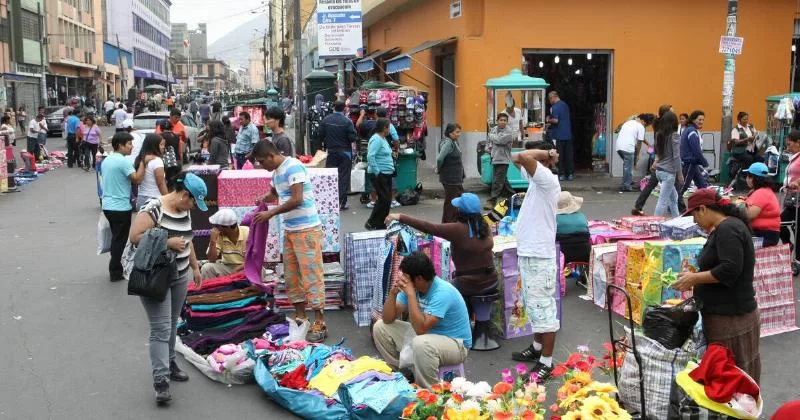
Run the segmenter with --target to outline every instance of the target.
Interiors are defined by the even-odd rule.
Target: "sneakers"
[[[349,209],[350,208],[348,204],[346,203],[340,206],[340,211],[344,211]]]
[[[170,362],[170,379],[176,381],[181,382],[185,382],[189,380],[189,375],[184,372],[180,369],[176,362],[174,360]]]
[[[391,208],[396,208],[401,206],[401,205],[398,201],[394,200],[391,203]]]
[[[567,177],[567,181],[574,181],[574,175],[570,175]]]
[[[366,206],[366,207],[371,209],[375,207],[376,202],[374,201],[370,201]]]
[[[166,376],[158,376],[154,382],[154,388],[156,393],[155,397],[157,404],[161,405],[165,404],[171,400],[171,395],[169,389],[169,382]]]
[[[315,321],[311,326],[306,336],[306,341],[313,343],[321,343],[326,339],[328,335],[327,328],[324,322]]]
[[[536,351],[532,344],[521,352],[512,352],[512,360],[516,361],[525,362],[538,362],[541,355],[541,351]]]
[[[559,178],[558,176],[559,181],[565,181],[566,179],[567,178],[563,175],[559,175]]]
[[[645,214],[642,210],[636,209],[632,209],[631,211],[631,215],[636,216],[644,216]]]
[[[530,370],[531,377],[535,377],[535,383],[542,384],[546,382],[551,378],[553,367],[545,365],[538,361],[535,366]]]

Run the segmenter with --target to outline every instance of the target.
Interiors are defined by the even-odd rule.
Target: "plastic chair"
[[[464,368],[463,363],[456,365],[440,366],[438,376],[439,380],[448,381],[452,381],[453,378],[458,377],[465,377],[465,372]]]
[[[502,346],[491,336],[492,325],[490,320],[493,302],[500,298],[499,292],[493,294],[468,297],[475,316],[475,325],[472,332],[472,350],[481,351],[487,351],[496,350]]]

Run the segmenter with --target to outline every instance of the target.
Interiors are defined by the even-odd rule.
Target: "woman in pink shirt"
[[[796,222],[798,211],[797,207],[800,203],[798,203],[798,197],[800,197],[800,131],[794,130],[785,136],[785,147],[787,152],[792,153],[786,173],[786,178],[784,182],[784,187],[786,191],[781,218],[782,222]],[[790,243],[790,231],[787,227],[782,227],[780,233],[782,243]],[[800,253],[795,247],[795,259],[800,261]]]
[[[750,191],[744,202],[747,217],[750,222],[753,236],[762,238],[764,247],[777,245],[780,238],[781,208],[774,192],[774,185],[767,166],[759,161],[751,164],[747,171],[746,181]]]
[[[85,125],[81,128],[82,132],[82,147],[84,158],[84,170],[88,172],[91,164],[91,169],[95,169],[96,158],[95,158],[102,135],[102,131],[96,124],[94,116],[87,116],[85,120]]]

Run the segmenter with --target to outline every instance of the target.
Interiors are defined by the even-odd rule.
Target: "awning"
[[[376,59],[377,60],[381,57],[387,54],[394,53],[400,49],[396,47],[386,50],[378,50],[367,56],[362,59],[355,61],[355,67],[357,72],[367,72],[373,70]]]
[[[386,67],[386,73],[390,74],[408,70],[411,68],[411,63],[413,59],[411,56],[422,51],[430,49],[441,45],[445,45],[450,43],[456,41],[457,37],[451,37],[443,39],[427,41],[410,50],[404,54],[386,61],[385,63]]]
[[[324,61],[323,69],[329,72],[333,73],[337,73],[338,71],[338,60],[331,60],[329,59]]]

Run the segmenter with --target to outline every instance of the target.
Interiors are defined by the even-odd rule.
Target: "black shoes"
[[[533,363],[538,362],[541,355],[541,351],[535,350],[532,344],[529,347],[520,352],[512,352],[512,360],[516,361]]]
[[[158,405],[164,405],[171,400],[171,395],[169,389],[169,383],[168,379],[164,376],[159,376],[154,382],[154,388],[156,393],[155,398]]]
[[[170,361],[170,379],[176,381],[181,382],[185,382],[189,380],[189,376],[181,370],[175,361]]]
[[[545,365],[541,362],[537,362],[535,366],[531,369],[530,374],[533,379],[535,374],[535,380],[538,384],[542,384],[546,382],[551,378],[553,367]]]

